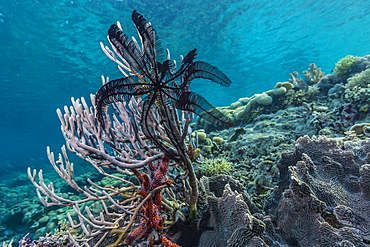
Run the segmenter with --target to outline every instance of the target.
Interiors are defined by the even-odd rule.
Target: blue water
[[[105,42],[106,31],[113,22],[120,20],[125,32],[130,35],[136,35],[130,16],[134,9],[145,16],[154,26],[158,32],[164,46],[171,50],[172,57],[176,58],[194,48],[198,48],[198,58],[216,65],[232,79],[233,83],[231,87],[226,89],[208,82],[201,81],[193,83],[192,90],[199,92],[215,106],[228,105],[241,97],[245,97],[271,89],[277,81],[288,81],[290,72],[306,70],[309,64],[314,62],[326,72],[330,73],[336,61],[348,54],[359,56],[370,54],[370,2],[366,0],[349,1],[345,0],[320,0],[229,1],[213,0],[195,1],[185,0],[145,0],[141,1],[85,0],[74,1],[56,0],[31,1],[27,0],[9,0],[0,2],[0,148],[1,166],[3,171],[10,169],[24,172],[27,165],[42,166],[47,164],[45,150],[48,144],[57,152],[63,142],[55,109],[70,103],[70,97],[87,97],[99,89],[101,74],[115,78],[119,76],[114,63],[105,57],[99,46],[100,40]]]

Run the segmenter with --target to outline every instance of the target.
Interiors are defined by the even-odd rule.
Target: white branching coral
[[[93,246],[99,246],[103,243],[117,244],[132,234],[138,226],[138,222],[146,217],[143,211],[147,202],[151,200],[155,193],[165,189],[166,198],[158,202],[164,210],[162,215],[163,221],[159,227],[150,230],[160,232],[165,219],[167,225],[184,218],[179,209],[184,206],[186,202],[177,201],[178,197],[169,187],[171,183],[166,172],[162,174],[149,169],[139,171],[138,168],[158,166],[164,160],[164,154],[156,149],[147,142],[147,138],[142,133],[139,123],[141,100],[132,98],[130,102],[124,103],[118,102],[113,104],[114,114],[106,122],[109,132],[103,132],[96,121],[94,106],[89,106],[84,98],[74,100],[72,97],[72,107],[64,107],[64,112],[57,110],[66,144],[57,158],[48,147],[47,152],[50,163],[61,178],[67,182],[69,186],[81,194],[80,200],[72,200],[62,193],[58,193],[53,183],[46,185],[42,170],[39,171],[28,169],[28,175],[35,187],[40,201],[46,206],[72,206],[77,215],[77,220],[68,215],[71,226],[83,230],[84,236],[80,238],[70,235],[70,240],[77,246]],[[74,166],[70,161],[67,155],[67,149],[87,161],[101,174],[114,180],[120,181],[122,187],[102,186],[88,178],[89,187],[80,187],[74,177]],[[140,183],[135,183],[130,180],[111,174],[110,169],[129,177],[135,174],[138,178]],[[102,211],[96,215],[86,204],[90,204],[100,202]],[[139,179],[145,176],[149,177],[148,184],[154,188],[143,188],[149,185]],[[162,130],[159,123],[153,123],[159,134]],[[157,136],[170,143],[167,136]],[[156,116],[153,110],[151,118],[155,122]],[[181,175],[178,167],[176,172],[171,168],[174,173]],[[93,94],[90,101],[94,102]],[[153,179],[158,179],[155,185]],[[142,190],[146,193],[138,193]]]

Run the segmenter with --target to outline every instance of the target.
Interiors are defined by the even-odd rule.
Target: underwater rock
[[[335,86],[337,84],[346,82],[342,78],[337,75],[333,74],[329,74],[322,78],[320,82],[318,83],[318,87],[320,91],[321,94],[326,95],[328,94],[329,90]]]

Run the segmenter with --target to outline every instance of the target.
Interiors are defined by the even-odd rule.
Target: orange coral
[[[142,173],[135,169],[132,170],[138,179],[141,185],[141,189],[137,193],[144,197],[150,196],[140,209],[140,212],[143,217],[141,218],[138,226],[125,240],[126,243],[130,244],[134,242],[135,240],[144,238],[153,231],[162,230],[163,226],[164,219],[161,215],[161,204],[162,200],[161,191],[163,189],[155,189],[159,187],[159,186],[166,185],[170,186],[173,182],[170,180],[163,181],[167,174],[169,162],[169,158],[165,156],[162,161],[155,164],[151,163],[149,164],[150,178],[148,174]],[[168,241],[172,244],[168,239]]]
[[[165,237],[163,236],[161,237],[162,243],[165,245],[163,246],[170,247],[182,247],[178,245],[173,243]]]

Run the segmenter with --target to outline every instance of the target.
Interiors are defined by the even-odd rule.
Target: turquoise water
[[[39,166],[47,165],[45,150],[49,144],[56,152],[64,142],[59,129],[59,122],[55,113],[55,109],[70,103],[70,97],[87,97],[99,89],[101,74],[115,78],[119,76],[114,63],[105,57],[99,46],[100,41],[106,42],[106,31],[113,22],[120,20],[125,31],[130,35],[136,35],[130,18],[131,12],[135,9],[153,23],[159,34],[164,46],[171,50],[172,57],[176,58],[194,48],[198,48],[198,58],[215,65],[228,75],[233,82],[231,87],[225,89],[210,83],[194,82],[191,90],[199,92],[215,106],[228,105],[241,97],[245,97],[271,89],[279,81],[287,81],[292,71],[304,71],[312,61],[328,73],[332,70],[336,61],[348,54],[362,56],[370,53],[370,2],[366,0],[356,1],[335,0],[329,1],[306,0],[288,1],[222,1],[218,0],[206,1],[148,1],[94,1],[82,0],[78,1],[52,0],[35,1],[23,0],[9,0],[0,2],[0,98],[1,102],[0,115],[0,152],[3,171],[16,170],[23,173],[28,165]]]

